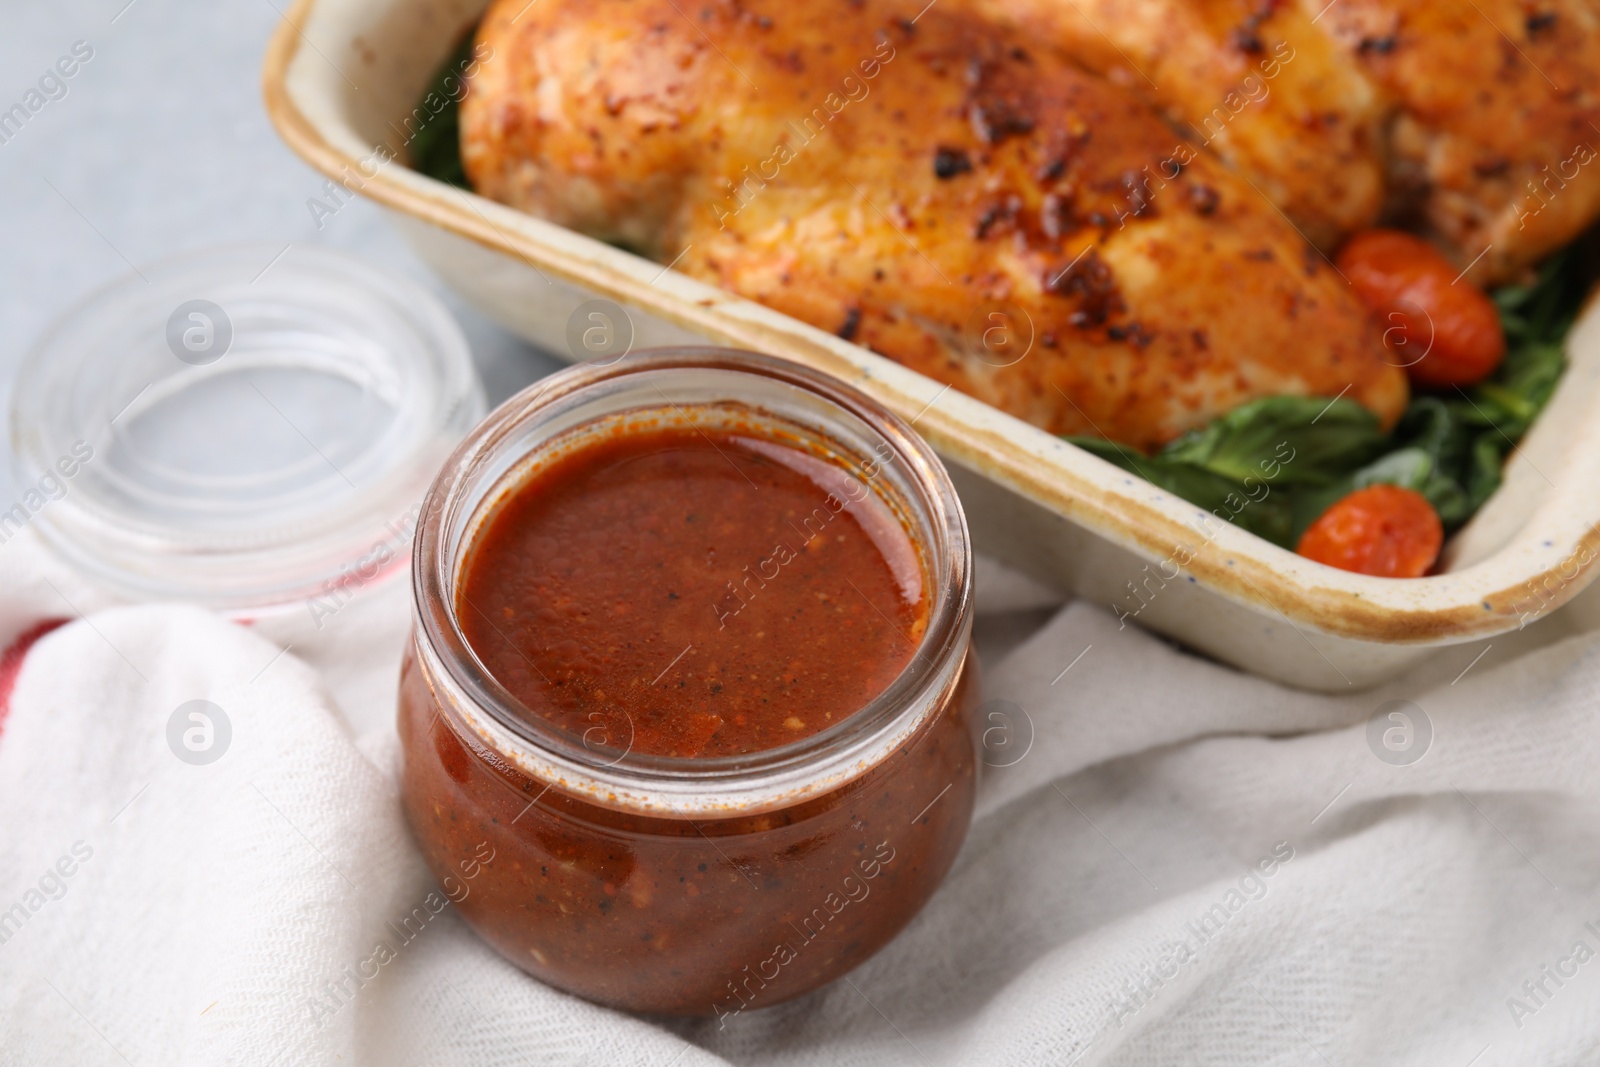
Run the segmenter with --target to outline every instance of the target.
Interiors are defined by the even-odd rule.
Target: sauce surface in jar
[[[887,688],[914,655],[928,615],[920,558],[901,522],[879,496],[836,464],[801,448],[727,427],[666,426],[613,434],[569,450],[509,489],[479,527],[460,576],[457,611],[464,636],[485,667],[522,705],[572,734],[643,754],[683,758],[743,755],[783,745],[834,726]]]

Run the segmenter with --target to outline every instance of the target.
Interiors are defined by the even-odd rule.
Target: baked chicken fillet
[[[1473,280],[1483,285],[1514,280],[1528,267],[1578,236],[1600,212],[1600,2],[1581,0],[1339,0],[1318,24],[1390,101],[1390,215],[1425,229]],[[1307,7],[1327,0],[1300,0]]]
[[[1387,183],[1385,164],[1387,99],[1338,42],[1326,36],[1308,13],[1292,3],[1263,0],[966,0],[987,17],[1010,24],[1150,101],[1175,125],[1222,158],[1280,208],[1312,242],[1331,252],[1348,233],[1375,224],[1383,210]]]
[[[668,0],[509,0],[491,5],[478,33],[493,55],[482,62],[461,107],[463,163],[478,192],[580,232],[624,246],[861,344],[1055,433],[1094,434],[1153,448],[1250,400],[1275,395],[1350,396],[1391,424],[1406,403],[1406,384],[1356,295],[1266,199],[1131,93],[953,5],[894,4],[883,0],[707,0],[687,6]]]
[[[1380,220],[1422,229],[1478,284],[1504,283],[1581,233],[1600,212],[1600,6],[1591,0],[1127,0],[964,0],[989,17],[1006,22],[1138,93],[1215,152],[1272,200],[1325,251],[1349,233]]]

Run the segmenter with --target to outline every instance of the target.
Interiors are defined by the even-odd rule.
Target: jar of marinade
[[[658,1013],[730,1016],[796,996],[836,978],[878,951],[927,901],[951,866],[970,822],[978,769],[971,621],[971,559],[965,520],[944,467],[908,425],[859,392],[797,364],[729,349],[671,349],[566,370],[509,400],[475,430],[447,464],[425,500],[414,553],[415,635],[402,669],[399,713],[406,813],[433,870],[467,891],[452,894],[468,923],[511,962],[552,985],[607,1005]]]

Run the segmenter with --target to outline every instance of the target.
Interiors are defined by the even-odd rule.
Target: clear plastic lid
[[[465,338],[442,303],[418,285],[326,248],[236,246],[190,254],[108,285],[63,315],[30,352],[19,374],[12,402],[13,465],[19,505],[0,517],[0,533],[26,523],[87,576],[131,598],[188,600],[224,611],[253,611],[355,589],[405,567],[421,499],[443,460],[485,409]]]

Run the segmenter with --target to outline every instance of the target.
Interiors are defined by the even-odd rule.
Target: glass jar
[[[805,993],[852,969],[889,941],[932,895],[956,856],[971,818],[978,771],[975,659],[971,651],[971,556],[964,516],[942,464],[908,425],[859,392],[796,364],[743,352],[695,347],[635,354],[609,366],[579,365],[514,396],[471,433],[444,468],[425,500],[414,554],[415,633],[402,669],[399,708],[405,810],[429,863],[468,923],[508,960],[552,985],[609,1006],[666,1014],[731,1016]],[[827,729],[786,745],[739,756],[684,758],[633,753],[623,739],[568,732],[519,705],[470,648],[456,615],[463,560],[493,502],[590,427],[620,415],[713,421],[730,409],[814,440],[894,511],[921,558],[928,624],[907,666],[878,696]]]

